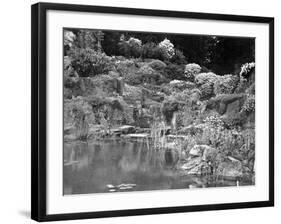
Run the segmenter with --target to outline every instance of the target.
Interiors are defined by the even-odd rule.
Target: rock
[[[203,161],[202,160],[200,157],[195,157],[197,158],[193,158],[189,159],[185,164],[184,163],[181,167],[182,170],[185,170],[186,174],[191,175],[201,175],[205,174],[210,173],[210,171],[209,167],[207,163]]]
[[[182,91],[186,89],[194,89],[196,86],[196,84],[192,82],[179,80],[172,80],[168,85],[171,90],[173,91],[178,90],[178,91]]]
[[[189,152],[190,155],[195,156],[201,156],[203,158],[204,156],[207,157],[214,153],[216,150],[211,147],[207,145],[195,145]]]
[[[228,162],[224,162],[220,163],[217,169],[217,175],[219,176],[223,176],[225,178],[232,179],[236,179],[242,176],[242,163],[239,161],[230,161]]]
[[[218,153],[218,150],[209,146],[205,146],[202,158],[205,161],[212,161],[210,162],[214,161]]]
[[[206,105],[206,109],[215,109],[218,113],[222,115],[226,113],[228,115],[232,114],[236,114],[240,111],[244,101],[245,101],[245,98],[243,94],[221,94],[208,100],[207,104]]]
[[[181,128],[178,132],[178,134],[194,135],[198,134],[203,132],[202,125],[189,125],[189,126]]]
[[[113,129],[110,130],[114,133],[127,134],[134,133],[135,131],[135,127],[133,126],[127,125],[126,125]]]
[[[194,156],[200,156],[201,158],[203,151],[202,153],[201,146],[199,145],[195,145],[194,147],[190,149],[189,154],[189,155]]]
[[[181,169],[186,170],[191,170],[197,166],[201,164],[202,161],[200,157],[196,157],[198,158],[194,158],[190,159],[185,163],[181,166]]]

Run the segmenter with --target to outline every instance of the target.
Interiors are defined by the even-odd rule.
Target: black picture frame
[[[274,206],[274,18],[268,17],[262,17],[218,14],[188,12],[178,11],[169,11],[145,9],[127,8],[82,5],[47,3],[38,3],[31,6],[31,18],[32,35],[31,54],[32,64],[31,69],[32,81],[31,85],[32,87],[31,96],[32,94],[31,117],[32,137],[31,174],[32,178],[31,183],[31,218],[37,221],[71,220],[78,219],[142,215],[153,214],[172,213],[200,211],[263,207]],[[183,18],[213,20],[222,21],[249,22],[269,24],[269,115],[269,200],[265,201],[203,205],[189,206],[167,207],[125,210],[61,214],[54,214],[50,215],[46,213],[46,174],[46,139],[47,129],[46,80],[46,14],[48,10],[57,10],[94,13],[106,13],[131,15],[172,17]]]

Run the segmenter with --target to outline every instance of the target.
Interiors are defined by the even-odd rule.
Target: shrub
[[[231,129],[243,126],[243,125],[245,122],[246,118],[245,113],[234,113],[232,114],[227,116],[223,116],[222,119],[224,123],[224,124],[227,128]]]
[[[120,42],[118,44],[120,54],[126,57],[139,57],[141,56],[142,48],[142,44],[141,40],[140,40],[136,38],[130,37],[128,41],[123,40]]]
[[[202,85],[207,83],[212,84],[214,84],[217,80],[220,77],[215,74],[211,72],[207,72],[209,73],[202,73],[198,74],[195,78],[195,81],[197,85]]]
[[[164,57],[166,57],[164,58],[168,60],[170,59],[174,56],[175,52],[174,45],[166,38],[161,42],[160,42],[158,46],[159,46],[160,50],[161,48],[163,52],[162,52]]]
[[[115,66],[117,71],[121,76],[126,77],[129,75],[137,72],[138,68],[137,68],[135,63],[131,60],[125,59],[127,60],[120,60],[119,62],[119,60],[115,62]]]
[[[142,58],[149,58],[158,59],[163,61],[165,58],[163,56],[161,48],[156,44],[153,42],[149,42],[145,44],[142,47]]]
[[[95,75],[106,73],[111,70],[113,66],[111,62],[110,57],[106,56],[106,54],[90,49],[89,48],[85,49],[76,48],[71,51],[70,56],[72,59],[71,64],[75,71],[77,72],[80,77],[84,77],[97,76]]]
[[[65,30],[64,33],[64,46],[67,46],[72,47],[74,41],[76,37],[76,36],[73,32]]]
[[[159,60],[155,60],[151,61],[148,65],[153,69],[157,71],[163,71],[165,69],[166,65],[165,63]]]
[[[175,53],[174,54],[170,60],[171,63],[180,64],[186,64],[186,58],[183,53],[183,52],[177,49],[175,49]]]
[[[180,104],[176,99],[172,98],[167,98],[169,99],[166,99],[163,103],[161,107],[161,111],[164,117],[166,122],[169,123],[171,122],[173,115],[173,113],[178,111],[180,108]]]
[[[88,137],[89,126],[95,123],[95,118],[93,112],[92,114],[92,109],[91,105],[86,102],[82,97],[77,97],[70,100],[65,99],[64,104],[64,121],[65,127],[74,126],[75,128],[75,134],[78,139],[84,139]]]
[[[255,83],[251,84],[248,88],[247,87],[246,94],[250,94],[255,95]]]
[[[248,78],[249,74],[255,69],[255,63],[253,62],[249,63],[246,63],[241,66],[240,76],[242,76],[244,78]]]
[[[255,95],[248,94],[245,101],[243,106],[242,107],[241,112],[245,112],[249,113],[255,111]]]
[[[185,69],[184,74],[188,81],[189,81],[193,82],[195,77],[195,76],[201,72],[201,68],[198,64],[192,63],[191,64],[187,64],[185,67]]]
[[[153,69],[149,66],[148,65],[144,65],[135,73],[128,74],[125,78],[125,80],[128,84],[133,85],[137,85],[142,83],[157,84],[157,85],[161,84],[166,81],[165,77],[164,77],[158,72]]]
[[[206,83],[202,85],[199,88],[199,89],[201,92],[201,100],[205,100],[211,98],[213,95],[214,97],[214,91],[213,84],[211,83]]]
[[[167,63],[167,65],[164,70],[164,73],[165,77],[171,80],[177,79],[178,80],[184,80],[186,79],[184,75],[184,65],[179,65],[171,63]]]
[[[240,76],[240,80],[235,91],[236,93],[240,93],[245,92],[248,87],[252,84],[254,83],[254,76],[250,74],[253,74],[255,67],[255,63],[253,62],[251,63],[247,63],[242,65],[241,67]]]
[[[219,94],[229,94],[233,93],[235,89],[237,86],[239,79],[237,76],[234,76],[230,74],[222,76],[218,76],[218,77],[214,84],[214,92],[216,95]]]

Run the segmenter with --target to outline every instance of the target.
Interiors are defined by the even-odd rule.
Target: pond
[[[237,181],[216,180],[213,178],[189,176],[183,174],[172,165],[165,162],[165,156],[163,150],[152,150],[148,143],[134,142],[128,142],[128,140],[122,140],[108,140],[88,142],[77,141],[64,143],[64,147],[63,185],[64,195],[75,194],[103,193],[110,192],[137,191],[175,189],[200,188],[226,186],[237,186]],[[247,185],[250,183],[240,181],[239,185]]]

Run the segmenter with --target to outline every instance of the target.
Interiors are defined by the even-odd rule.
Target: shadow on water
[[[105,141],[87,142],[83,142],[79,141],[75,142],[65,143],[64,148],[64,194],[75,194],[98,193],[110,192],[131,191],[157,190],[166,189],[173,189],[196,188],[220,186],[236,186],[236,182],[230,181],[224,181],[216,182],[204,177],[200,178],[192,176],[184,176],[178,171],[165,163],[165,156],[162,150],[151,150],[146,143],[134,142],[130,142],[122,140],[103,140]]]

